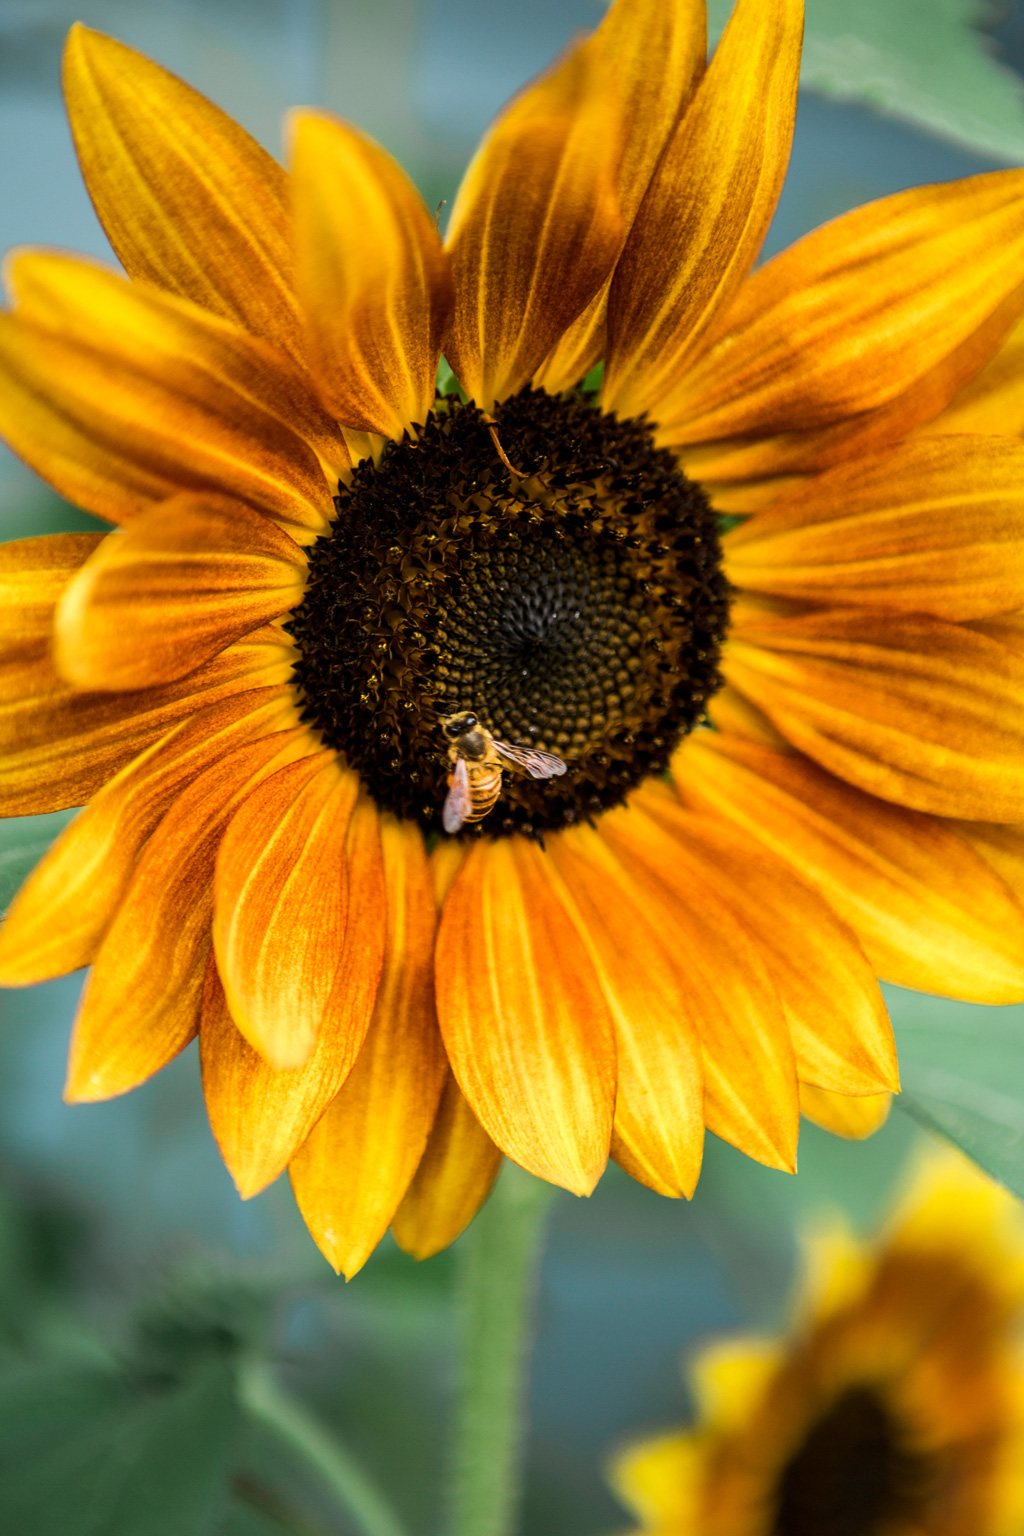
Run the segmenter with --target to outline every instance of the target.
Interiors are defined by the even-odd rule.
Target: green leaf
[[[959,1003],[889,987],[886,991],[898,1046],[903,1092],[895,1103],[920,1123],[946,1136],[1013,1192],[1024,1199],[1024,1006],[996,1007]]]
[[[1024,84],[1016,72],[998,60],[992,41],[978,30],[988,19],[990,7],[977,0],[844,0],[808,0],[801,84],[838,100],[864,103],[973,150],[1013,163],[1024,163]],[[711,0],[710,13],[716,37],[732,8],[731,0]]]
[[[21,884],[75,814],[73,809],[46,814],[11,818],[0,821],[0,913],[6,910]]]
[[[183,1385],[131,1394],[111,1377],[79,1372],[51,1373],[49,1381],[23,1379],[0,1387],[0,1530],[43,1536],[204,1536],[211,1531],[222,1499],[230,1447],[237,1417],[233,1369],[229,1361],[209,1361]]]

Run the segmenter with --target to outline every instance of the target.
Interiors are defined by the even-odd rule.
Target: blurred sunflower
[[[617,1490],[642,1523],[642,1536],[1017,1536],[1024,1526],[1024,1365],[1020,1333],[1024,1288],[1024,1228],[1018,1203],[955,1153],[928,1159],[881,1242],[860,1246],[837,1230],[809,1244],[809,1276],[788,1338],[736,1340],[704,1350],[692,1370],[699,1419],[693,1432],[641,1442],[620,1456],[612,1473]]]
[[[500,115],[464,176],[445,239],[398,165],[359,131],[319,111],[293,117],[288,174],[216,108],[174,77],[109,38],[76,27],[65,56],[68,109],[88,189],[129,280],[91,262],[34,250],[9,259],[12,311],[0,317],[0,430],[62,494],[124,531],[37,539],[4,547],[3,811],[13,815],[88,804],[21,891],[0,940],[0,980],[22,985],[91,964],[72,1043],[68,1098],[93,1100],[130,1090],[198,1035],[211,1125],[242,1193],[255,1193],[288,1166],[305,1218],[330,1260],[352,1274],[387,1228],[420,1256],[452,1240],[486,1195],[502,1152],[547,1179],[587,1193],[610,1155],[657,1191],[692,1192],[706,1125],[765,1163],[793,1167],[800,1109],[844,1134],[865,1134],[884,1116],[897,1064],[875,975],[989,1003],[1024,999],[1024,914],[1017,823],[1024,821],[1024,447],[1008,435],[1024,426],[1024,171],[904,192],[836,221],[750,275],[785,176],[803,25],[800,0],[741,0],[709,66],[700,0],[616,0],[603,23]],[[469,709],[499,738],[560,754],[570,771],[550,783],[507,774],[496,809],[457,838],[437,837],[450,767],[439,719]],[[460,387],[434,392],[441,351]],[[602,359],[600,392],[580,387]]]

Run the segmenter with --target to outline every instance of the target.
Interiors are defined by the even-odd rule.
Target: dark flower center
[[[663,771],[678,740],[697,723],[719,682],[718,661],[729,609],[715,518],[702,492],[680,473],[671,454],[654,446],[647,424],[601,414],[585,398],[525,390],[499,407],[495,425],[511,474],[480,411],[451,397],[440,400],[418,439],[387,447],[378,466],[363,462],[337,497],[338,519],[312,550],[309,589],[291,624],[302,655],[297,670],[308,718],[357,770],[379,805],[436,831],[451,769],[439,718],[468,710],[498,739],[556,754],[569,765],[564,777],[541,782],[506,771],[495,811],[467,831],[534,835],[615,806],[643,777]]]
[[[813,1427],[782,1473],[772,1536],[879,1536],[904,1523],[915,1526],[926,1515],[935,1493],[935,1469],[932,1461],[906,1445],[890,1412],[871,1388],[857,1386],[843,1393]]]

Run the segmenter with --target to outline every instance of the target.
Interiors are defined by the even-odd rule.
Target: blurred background
[[[69,1109],[60,1102],[64,1058],[80,979],[73,978],[23,993],[0,993],[0,1368],[27,1360],[95,1360],[117,1350],[155,1296],[193,1285],[220,1319],[254,1308],[292,1387],[332,1423],[387,1486],[415,1536],[434,1531],[451,1389],[452,1255],[417,1265],[387,1243],[350,1286],[334,1279],[296,1215],[286,1181],[243,1205],[219,1161],[204,1117],[194,1048],[128,1100]],[[291,103],[324,105],[358,122],[403,159],[431,206],[452,196],[477,138],[501,103],[601,9],[595,0],[0,0],[0,247],[33,242],[110,255],[78,176],[59,94],[60,47],[69,24],[79,18],[136,46],[201,88],[278,154],[282,114]],[[592,1536],[622,1528],[626,1517],[603,1485],[602,1462],[618,1442],[685,1416],[679,1360],[712,1330],[772,1326],[781,1318],[795,1267],[795,1229],[818,1210],[837,1202],[863,1228],[883,1209],[926,1120],[946,1124],[920,1093],[916,1121],[898,1111],[871,1142],[849,1145],[806,1127],[796,1179],[761,1169],[709,1137],[705,1171],[693,1203],[663,1201],[611,1170],[590,1201],[558,1200],[538,1292],[524,1532],[529,1536]],[[964,71],[985,57],[1002,61],[992,89],[1002,117],[997,127],[959,112],[958,143],[882,111],[904,87],[859,81],[832,66],[850,40],[845,30],[817,38],[815,89],[803,92],[790,174],[767,245],[768,255],[844,209],[913,184],[969,174],[1024,160],[1024,0],[978,14],[966,0],[919,0],[908,12],[961,27]],[[347,1533],[344,1520],[286,1453],[251,1429],[238,1432],[234,1478],[205,1528],[226,1536]],[[0,458],[0,538],[90,526],[9,456]],[[915,1040],[970,1034],[984,1011],[891,992],[894,1017],[912,1066]],[[1007,1156],[1022,1146],[1024,1113],[984,1089],[982,1109],[1001,1124]],[[0,843],[0,906],[7,900],[25,861],[25,837],[15,850]],[[989,1010],[1006,1042],[1024,1025],[1024,1010]],[[42,847],[62,818],[33,818],[32,835]],[[0,1526],[46,1536],[48,1515],[30,1526],[4,1521],[0,1496]],[[918,120],[943,129],[942,111],[916,110]],[[7,1422],[0,1388],[0,1461]],[[985,21],[985,39],[965,24]]]

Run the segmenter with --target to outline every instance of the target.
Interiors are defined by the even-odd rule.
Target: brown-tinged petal
[[[456,294],[453,326],[445,341],[445,355],[467,393],[485,411],[527,383],[564,331],[584,310],[608,279],[622,242],[622,220],[615,191],[621,139],[617,99],[610,84],[610,65],[595,37],[578,46],[512,101],[486,135],[464,176],[452,213],[447,240],[452,260]]]
[[[814,888],[794,876],[793,868],[727,824],[702,817],[697,825],[666,784],[649,783],[636,792],[631,803],[659,824],[674,842],[685,844],[690,862],[752,935],[776,985],[792,1037],[798,1078],[844,1095],[898,1089],[899,1083],[892,1031],[877,980],[855,935]]]
[[[107,344],[136,361],[140,369],[154,365],[184,373],[183,362],[213,377],[213,387],[241,397],[287,425],[336,473],[348,466],[350,457],[340,428],[319,399],[309,373],[272,346],[205,309],[144,282],[131,282],[101,263],[57,251],[27,247],[8,254],[3,270],[17,315],[41,329],[101,350]]]
[[[269,154],[216,106],[175,76],[114,39],[76,24],[69,34],[64,63],[64,88],[75,145],[86,184],[110,242],[130,277],[151,282],[237,323],[301,359],[301,326],[294,294],[285,173]]]
[[[285,613],[301,601],[308,557],[280,526],[241,503],[211,495],[182,495],[152,508],[125,530],[109,534],[64,589],[55,613],[54,657],[60,674],[78,687],[109,690],[136,689],[170,682],[196,669],[236,640]]]
[[[0,543],[0,644],[41,640],[50,635],[55,604],[72,576],[93,553],[102,540],[102,535],[81,533],[48,535]]]
[[[594,36],[592,47],[608,60],[607,88],[619,103],[623,128],[622,148],[615,181],[616,193],[625,232],[631,226],[661,154],[703,75],[707,52],[707,24],[705,0],[614,0]],[[554,394],[575,384],[605,355],[605,322],[610,278],[567,330],[535,376],[534,383]]]
[[[374,1015],[356,1063],[339,1092],[290,1164],[290,1178],[302,1216],[326,1258],[349,1279],[361,1268],[387,1230],[422,1159],[437,1112],[448,1069],[434,1007],[433,965],[436,910],[429,866],[419,827],[383,814],[380,826],[387,900],[387,942]]]
[[[703,731],[690,737],[673,759],[672,772],[687,804],[726,818],[741,828],[754,846],[768,847],[817,889],[857,935],[877,973],[899,985],[975,1001],[1001,1004],[1024,1000],[1024,915],[1005,885],[972,849],[941,820],[882,802],[840,781],[797,754],[781,754],[736,737]]]
[[[245,741],[298,723],[289,689],[272,687],[247,690],[200,710],[121,770],[68,826],[22,886],[0,929],[0,985],[31,985],[89,964],[117,909],[145,843],[173,801],[197,775]]]
[[[961,621],[1003,613],[1024,606],[1024,444],[1011,438],[976,436],[924,437],[831,471],[728,533],[723,545],[729,579],[741,588],[829,605],[876,606]]]
[[[345,426],[397,439],[415,423],[423,423],[432,405],[442,336],[451,313],[453,298],[450,264],[433,221],[417,190],[394,159],[358,129],[324,112],[303,112],[294,116],[291,129],[297,287],[305,315],[308,356],[326,405]]]
[[[448,1055],[462,1090],[487,1133],[508,1155],[530,1171],[583,1195],[590,1192],[603,1170],[609,1151],[615,1088],[615,1052],[610,1012],[578,927],[580,922],[566,903],[555,870],[538,847],[522,838],[480,841],[468,855],[444,903],[437,947],[436,980],[438,1013]]]
[[[471,1221],[488,1196],[502,1162],[502,1154],[487,1135],[467,1103],[451,1073],[446,1080],[434,1125],[424,1154],[412,1182],[395,1215],[391,1230],[398,1245],[419,1260],[427,1259],[451,1244]]]
[[[750,278],[716,328],[712,343],[656,407],[663,437],[677,443],[693,443],[822,427],[875,409],[895,399],[969,339],[1004,301],[1016,293],[1015,320],[1024,302],[1024,171],[1012,170],[911,189],[861,207],[819,228],[767,263]]]
[[[800,1106],[802,1115],[816,1125],[846,1139],[859,1140],[868,1138],[886,1122],[891,1108],[891,1095],[887,1093],[858,1096],[846,1095],[801,1082],[800,1087]]]
[[[222,1154],[244,1199],[260,1191],[283,1171],[343,1085],[358,1056],[373,1013],[385,943],[385,891],[376,806],[363,794],[353,811],[344,848],[338,854],[346,876],[348,921],[336,974],[336,981],[312,1054],[302,1067],[277,1071],[239,1032],[227,1009],[219,976],[209,973],[199,1038],[204,1088],[210,1122]]]
[[[703,1067],[698,1032],[678,962],[645,890],[632,884],[628,871],[595,829],[580,828],[546,839],[547,854],[562,877],[582,921],[581,932],[613,1018],[616,1043],[617,1081],[613,1142],[615,1159],[644,1184],[670,1196],[692,1195],[700,1172],[704,1135]]]
[[[803,429],[798,423],[772,435],[747,434],[714,442],[680,443],[677,438],[686,436],[686,423],[654,429],[659,445],[673,448],[686,474],[700,481],[721,511],[756,512],[795,489],[804,477],[847,462],[860,455],[878,452],[920,429],[925,432],[963,386],[987,365],[1019,320],[1024,300],[1024,285],[1018,285],[964,341],[897,396],[877,408],[817,428]]]
[[[310,1056],[335,983],[346,934],[348,882],[344,854],[348,826],[359,792],[358,774],[344,768],[333,751],[326,748],[316,756],[288,766],[265,781],[239,807],[222,842],[217,861],[215,944],[218,967],[235,1022],[251,1044],[278,1070],[301,1066]]]
[[[684,1004],[700,1039],[704,1065],[706,1125],[713,1131],[766,1165],[794,1171],[799,1120],[795,1060],[785,1011],[754,935],[740,921],[690,853],[690,839],[700,834],[700,822],[694,817],[682,841],[631,798],[628,806],[604,814],[599,832],[643,890],[655,925],[677,963]]]
[[[101,1100],[126,1092],[156,1072],[188,1043],[198,1028],[205,970],[211,946],[214,862],[218,843],[233,806],[281,763],[309,752],[309,730],[300,727],[268,735],[243,745],[193,780],[172,806],[149,839],[86,982],[72,1038],[65,1097],[70,1103]]]
[[[81,263],[77,264],[75,292],[63,292],[67,322],[58,326],[36,319],[32,311],[0,314],[0,430],[13,449],[67,498],[115,523],[128,521],[151,504],[185,490],[222,492],[247,501],[309,537],[323,530],[333,513],[331,487],[313,449],[283,417],[267,408],[241,353],[251,345],[241,332]],[[83,297],[90,287],[104,288],[91,309]],[[281,395],[289,382],[283,375],[276,385]],[[74,325],[69,312],[81,303]],[[266,367],[268,389],[275,372]]]
[[[0,808],[5,815],[24,815],[84,805],[126,764],[196,712],[228,696],[289,682],[295,653],[287,636],[276,626],[267,626],[233,645],[187,677],[159,687],[121,694],[77,691],[59,677],[50,658],[48,641],[40,641],[8,650],[0,659]]]
[[[608,354],[601,398],[604,408],[629,417],[648,411],[660,421],[660,406],[704,335],[750,271],[771,221],[788,162],[795,111],[803,21],[803,0],[739,0],[697,92],[661,158],[636,217],[615,272],[608,303]]]
[[[1009,821],[1024,820],[1024,657],[974,630],[927,617],[870,610],[836,609],[745,624],[731,635],[723,662],[727,679],[756,703],[788,741],[833,773],[875,796],[937,815]]]

